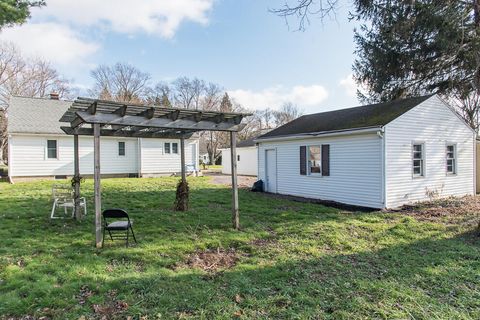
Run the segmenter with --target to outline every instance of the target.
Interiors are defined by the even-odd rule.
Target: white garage
[[[258,172],[258,149],[255,143],[253,138],[237,143],[237,174],[240,175],[257,176]],[[230,147],[226,149],[222,149],[222,174],[231,174],[231,152]]]

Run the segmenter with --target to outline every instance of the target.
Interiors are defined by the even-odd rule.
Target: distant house
[[[58,100],[58,96],[53,95],[51,99],[16,97],[10,99],[8,111],[8,153],[9,177],[14,178],[41,177],[58,178],[73,175],[73,136],[66,135],[60,128],[61,124],[59,120],[73,102]],[[145,176],[168,175],[180,172],[180,141],[173,139],[151,139],[135,138],[101,137],[101,170],[103,175],[116,176]],[[84,175],[93,174],[93,137],[80,136],[80,172]],[[185,141],[186,166],[194,170],[198,170],[198,139],[190,139]]]
[[[257,176],[258,171],[258,167],[257,162],[258,162],[257,149],[256,143],[254,142],[254,138],[237,143],[236,154],[237,152],[237,174],[242,175]],[[231,174],[231,148],[221,149],[222,153],[222,174]]]
[[[209,165],[210,163],[209,154],[207,153],[201,153],[199,159],[202,164],[204,164]]]
[[[394,208],[409,203],[440,197],[470,195],[475,193],[475,133],[449,105],[436,95],[429,95],[401,100],[303,116],[258,138],[258,178],[264,180],[267,192],[334,201],[353,205],[377,208]]]

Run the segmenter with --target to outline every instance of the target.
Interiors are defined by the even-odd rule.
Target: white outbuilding
[[[437,95],[430,95],[303,116],[256,139],[258,146],[258,178],[264,181],[267,192],[338,202],[352,205],[375,208],[394,208],[407,204],[441,197],[470,195],[475,194],[476,133],[466,124],[456,111]]]
[[[237,173],[240,175],[253,176],[257,176],[258,172],[258,152],[256,144],[253,138],[237,143],[237,147],[236,151],[237,155]],[[222,150],[222,174],[231,174],[231,148],[227,148]]]

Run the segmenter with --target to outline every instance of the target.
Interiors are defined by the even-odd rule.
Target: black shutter
[[[330,165],[329,167],[330,161],[330,145],[326,144],[321,146],[321,152],[322,172],[322,176],[329,176],[330,174]]]
[[[306,146],[300,146],[300,175],[306,175],[307,171]]]

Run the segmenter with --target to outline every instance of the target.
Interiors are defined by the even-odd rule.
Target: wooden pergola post
[[[96,123],[93,124],[94,138],[94,191],[95,213],[95,225],[96,245],[97,249],[102,247],[102,241],[101,208],[101,201],[100,168],[100,124]]]
[[[237,165],[236,142],[236,132],[230,132],[231,152],[231,166],[232,188],[232,218],[233,228],[237,230],[240,229],[239,214],[238,192],[237,177]]]
[[[180,140],[180,144],[181,162],[181,177],[183,182],[185,183],[186,182],[186,178],[185,161],[185,142],[183,137],[181,137]]]
[[[77,220],[81,220],[82,216],[80,208],[80,171],[79,167],[80,163],[79,156],[79,137],[76,133],[74,136],[74,207],[75,217]]]

